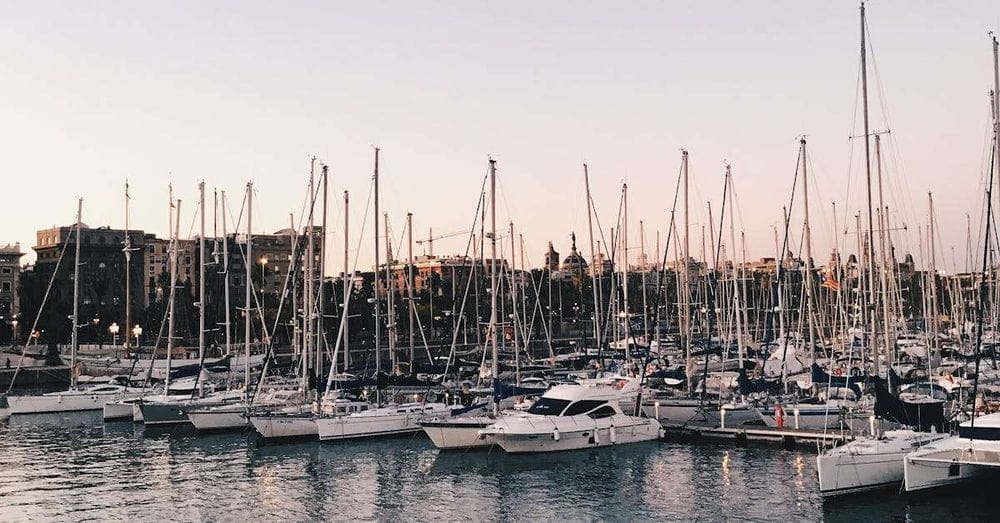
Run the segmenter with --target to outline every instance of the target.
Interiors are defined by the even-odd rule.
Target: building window
[[[2,270],[2,274],[11,274],[12,272],[12,268],[10,267],[3,267]]]
[[[2,292],[6,293],[10,293],[11,291],[11,282],[3,282],[2,285]]]

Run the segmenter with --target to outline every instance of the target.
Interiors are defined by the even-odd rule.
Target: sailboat
[[[78,332],[81,325],[78,320],[80,295],[79,285],[80,251],[82,228],[82,207],[83,201],[81,197],[78,201],[78,211],[76,215],[75,234],[75,248],[73,278],[73,313],[70,319],[73,323],[71,346],[71,358],[70,371],[71,383],[68,390],[39,395],[17,396],[7,396],[10,415],[97,410],[101,410],[105,402],[118,400],[131,391],[126,385],[106,384],[84,388],[78,388],[77,352],[79,345]]]
[[[990,259],[994,248],[991,244],[993,218],[993,185],[995,181],[995,174],[1000,167],[1000,46],[995,35],[991,35],[994,64],[994,88],[991,94],[991,106],[993,122],[993,154],[986,194],[985,228],[982,267],[979,280],[975,348],[975,375],[972,394],[972,419],[959,424],[958,435],[926,446],[907,455],[904,461],[904,485],[908,492],[916,491],[949,485],[989,475],[1000,475],[1000,412],[976,416],[982,349],[984,341],[984,321],[990,284],[987,275],[994,262]]]
[[[480,431],[495,423],[498,410],[498,396],[494,393],[493,411],[487,415],[452,416],[450,412],[443,416],[428,417],[417,422],[438,449],[455,449],[490,446],[494,443],[492,437],[481,435]],[[489,162],[489,172],[491,191],[491,204],[490,208],[491,222],[490,240],[491,244],[490,278],[491,286],[491,311],[488,330],[491,350],[491,376],[495,383],[499,385],[499,355],[497,334],[498,286],[497,278],[496,219],[495,195],[496,183],[496,162],[491,158]]]

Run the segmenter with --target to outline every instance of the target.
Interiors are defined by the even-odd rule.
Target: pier
[[[763,426],[716,427],[668,424],[663,424],[666,437],[688,441],[705,439],[731,441],[740,446],[754,442],[758,443],[777,444],[784,448],[796,448],[800,442],[814,443],[824,447],[835,447],[851,441],[854,437],[847,431],[825,431],[806,429],[784,428],[775,428]]]

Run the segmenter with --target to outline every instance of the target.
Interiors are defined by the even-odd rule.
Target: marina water
[[[719,443],[655,442],[613,448],[542,455],[511,455],[495,450],[440,452],[422,435],[383,439],[329,443],[260,444],[253,433],[198,435],[190,426],[159,430],[129,423],[101,423],[100,412],[16,416],[0,424],[0,521],[141,519],[146,520],[376,520],[765,520],[796,521],[835,520],[994,520],[999,509],[986,492],[972,496],[967,490],[908,496],[889,491],[822,501],[817,491],[814,450],[785,450],[767,446],[735,447]]]

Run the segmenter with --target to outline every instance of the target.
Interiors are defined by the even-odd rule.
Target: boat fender
[[[784,412],[780,403],[775,403],[774,410],[776,425],[777,428],[783,428],[784,424]]]
[[[610,426],[609,434],[609,438],[611,443],[614,444],[616,443],[616,429],[614,425]]]
[[[560,433],[557,427],[553,431],[552,436],[554,441],[560,441]]]
[[[593,442],[594,444],[599,445],[600,443],[599,428],[595,427],[593,438]]]
[[[837,368],[834,370],[834,374],[838,377],[843,375],[843,369],[839,368]]]

